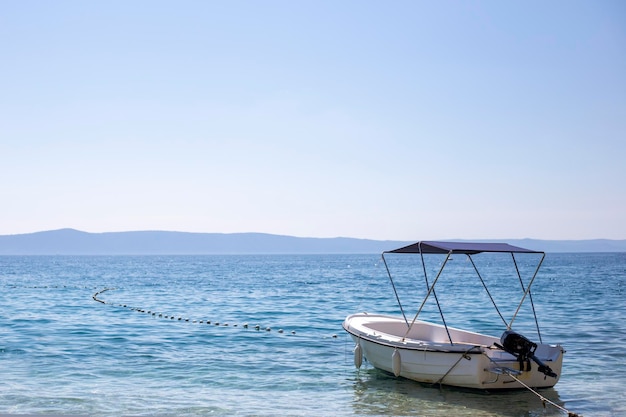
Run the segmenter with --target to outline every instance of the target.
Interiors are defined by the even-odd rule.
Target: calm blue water
[[[340,326],[346,315],[361,311],[399,313],[382,261],[378,255],[282,256],[0,257],[0,414],[50,414],[108,416],[303,415],[507,416],[559,416],[564,414],[525,391],[486,394],[447,388],[432,388],[386,375],[365,364],[359,372],[353,367],[352,343]],[[626,416],[626,350],[626,254],[548,254],[533,291],[544,342],[563,344],[567,350],[562,378],[555,388],[540,392],[546,397],[583,416]],[[442,275],[439,296],[449,323],[499,335],[502,329],[488,299],[474,294],[476,284],[462,275],[456,279]],[[413,290],[401,300],[413,314],[418,305],[424,284],[403,278],[409,266],[403,259],[397,262],[399,290]],[[499,304],[518,290],[519,282],[483,273]],[[526,327],[529,311],[520,312],[518,329],[534,340],[533,325]],[[423,318],[437,317],[431,304],[424,309]],[[489,258],[484,262],[498,271],[504,266]],[[91,296],[107,287],[111,289],[98,295],[106,304],[94,301]],[[509,318],[514,310],[507,308],[502,314]],[[525,277],[527,269],[523,261],[519,267]],[[447,295],[452,289],[457,291],[455,298]]]

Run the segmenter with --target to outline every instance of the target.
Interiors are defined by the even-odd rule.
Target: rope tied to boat
[[[463,352],[459,358],[442,377],[431,385],[435,385],[439,384],[440,388],[441,388],[442,383],[446,376],[460,363],[462,359],[471,360],[471,356],[468,355],[469,352],[477,348],[480,349],[481,345],[476,345],[472,346],[464,352]]]
[[[505,367],[497,366],[498,373],[502,373],[507,375],[512,378],[521,385],[535,395],[541,400],[545,409],[547,403],[562,411],[567,413],[568,417],[583,417],[582,415],[572,412],[550,400],[542,395],[515,376],[521,372],[517,371]],[[496,365],[498,365],[487,353],[483,351],[483,355],[487,357],[489,361]]]
[[[545,409],[546,403],[547,403],[553,406],[566,413],[567,413],[568,417],[582,417],[582,415],[572,412],[550,400],[531,388],[515,376],[513,372],[507,368],[501,368],[501,371],[509,376],[515,380],[519,383],[525,388],[534,394],[541,400]]]

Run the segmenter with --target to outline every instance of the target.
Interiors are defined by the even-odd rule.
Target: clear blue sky
[[[298,236],[413,240],[459,238],[626,239],[626,2],[620,1],[140,1],[0,1],[0,234],[15,234],[69,227],[91,232],[142,230],[168,230],[202,232],[262,232]]]

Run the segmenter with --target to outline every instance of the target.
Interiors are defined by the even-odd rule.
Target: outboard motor
[[[550,367],[546,365],[533,354],[537,348],[537,344],[531,341],[522,335],[511,330],[507,330],[502,335],[500,340],[503,350],[515,356],[519,362],[521,371],[530,371],[531,367],[530,360],[532,359],[538,366],[538,370],[548,376],[556,378],[557,374],[552,371]]]

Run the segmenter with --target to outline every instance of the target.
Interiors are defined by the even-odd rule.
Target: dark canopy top
[[[401,253],[446,254],[450,252],[465,254],[475,254],[483,252],[497,252],[520,253],[544,253],[541,251],[536,251],[510,245],[506,243],[483,243],[461,242],[448,242],[426,241],[422,241],[404,247],[389,251],[385,251],[385,253]]]

